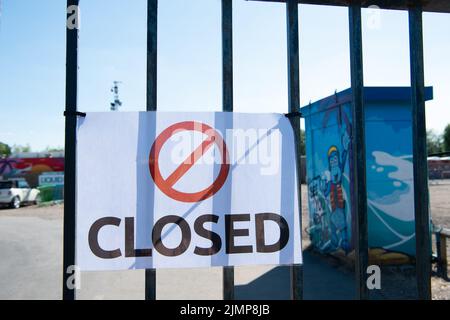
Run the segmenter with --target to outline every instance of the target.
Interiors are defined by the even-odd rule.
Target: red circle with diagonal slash
[[[225,142],[219,133],[211,127],[203,123],[192,121],[187,121],[174,124],[167,128],[157,137],[151,149],[149,157],[149,167],[151,175],[155,183],[163,193],[173,199],[183,202],[198,202],[210,198],[221,189],[227,178],[229,171],[229,157],[227,148]],[[207,135],[207,139],[186,158],[168,178],[164,179],[161,174],[159,166],[159,157],[162,147],[167,140],[175,134],[181,131],[196,131],[201,132]],[[182,178],[201,156],[205,154],[214,143],[217,146],[221,154],[222,163],[217,179],[208,187],[200,191],[192,193],[181,192],[173,188],[176,182]]]

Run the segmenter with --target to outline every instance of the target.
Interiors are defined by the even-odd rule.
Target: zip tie
[[[285,116],[290,119],[290,118],[301,117],[302,117],[302,113],[297,111],[294,112],[286,113]]]
[[[64,115],[65,117],[70,116],[75,116],[86,117],[86,113],[77,111],[64,111]]]

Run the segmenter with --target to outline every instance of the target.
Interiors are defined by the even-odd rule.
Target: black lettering
[[[120,257],[121,253],[120,249],[110,250],[105,250],[100,247],[98,240],[98,235],[101,228],[107,225],[119,226],[121,222],[121,219],[116,217],[104,217],[94,222],[89,231],[88,236],[88,240],[89,246],[92,252],[98,257],[104,259],[112,259]]]
[[[190,228],[186,220],[181,217],[173,215],[163,217],[158,220],[154,226],[152,234],[152,239],[154,248],[162,255],[171,257],[178,256],[184,253],[188,248],[190,244],[191,240],[191,233]],[[180,243],[178,247],[172,249],[165,246],[162,242],[161,238],[163,229],[166,225],[171,223],[176,224],[181,230],[182,234],[182,238]]]
[[[202,237],[211,241],[213,245],[209,248],[195,247],[194,253],[201,256],[206,256],[213,255],[219,252],[222,246],[222,242],[220,236],[216,233],[209,230],[205,229],[203,225],[207,222],[217,223],[220,218],[216,215],[204,215],[197,218],[194,224],[194,229],[197,234]]]
[[[132,217],[127,217],[129,218],[125,218],[125,257],[151,257],[152,255],[152,249],[135,249],[135,233],[134,218]]]
[[[236,214],[234,215],[225,215],[225,222],[226,244],[226,254],[241,253],[252,253],[253,249],[251,245],[245,246],[236,246],[234,242],[234,237],[241,237],[249,235],[249,229],[234,229],[234,222],[243,221],[250,221],[250,214]]]
[[[256,214],[255,218],[256,238],[256,248],[257,252],[266,253],[270,253],[282,250],[285,247],[289,240],[289,228],[288,224],[285,219],[281,216],[277,214],[271,213],[262,213],[260,214]],[[265,240],[265,221],[271,221],[276,222],[280,229],[280,236],[279,240],[275,243],[270,245],[266,245]]]

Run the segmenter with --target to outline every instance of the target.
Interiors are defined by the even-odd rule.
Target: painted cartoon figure
[[[327,209],[326,199],[324,197],[320,192],[320,177],[316,177],[308,182],[310,207],[312,210],[312,219],[310,225],[309,233],[310,233],[312,242],[316,244],[321,251],[325,251],[330,244],[329,217],[329,213]]]
[[[314,210],[314,214],[317,215],[321,216],[324,214],[325,208],[325,204],[319,196],[320,178],[321,177],[316,177],[310,181],[308,185],[309,189],[309,194],[310,200],[312,203]]]
[[[321,188],[324,195],[328,197],[330,206],[331,214],[330,218],[331,236],[332,245],[336,248],[341,248],[348,252],[349,248],[349,243],[347,235],[347,225],[346,218],[344,190],[343,191],[342,181],[346,163],[350,138],[345,128],[342,133],[342,144],[343,148],[342,153],[338,147],[334,145],[329,148],[327,153],[328,161],[328,166],[330,177],[321,179]]]

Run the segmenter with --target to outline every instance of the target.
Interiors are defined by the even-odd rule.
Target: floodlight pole
[[[146,88],[146,111],[157,111],[157,26],[158,4],[158,0],[147,0],[147,70],[146,77],[147,81]],[[156,300],[156,269],[145,269],[145,300]]]
[[[222,22],[222,110],[225,112],[233,112],[233,48],[232,5],[232,0],[221,0],[222,8],[221,6]],[[223,268],[223,300],[234,300],[234,266],[227,266]]]
[[[63,236],[63,300],[75,300],[76,289],[73,281],[77,281],[76,275],[74,279],[75,265],[75,250],[76,202],[76,130],[77,120],[76,116],[77,108],[77,92],[78,70],[78,17],[74,18],[74,14],[78,15],[78,10],[79,0],[67,0],[66,15],[66,77],[65,100],[65,109],[66,113],[65,122],[65,164],[64,173],[65,177],[64,192],[64,203]]]

